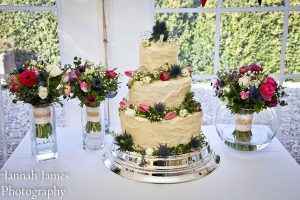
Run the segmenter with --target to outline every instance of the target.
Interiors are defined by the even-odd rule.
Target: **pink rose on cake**
[[[134,71],[128,70],[130,71],[125,71],[125,75],[132,78],[134,75],[135,74]]]

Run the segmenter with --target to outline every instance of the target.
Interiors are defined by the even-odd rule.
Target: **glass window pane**
[[[170,29],[172,36],[176,37],[180,50],[179,59],[181,63],[186,66],[193,66],[197,74],[213,74],[214,43],[215,27],[215,14],[207,13],[203,14],[183,13],[167,13],[163,14],[156,14],[156,20],[165,21]]]
[[[258,0],[223,0],[223,7],[260,7],[259,3],[258,5]],[[284,0],[262,0],[261,6],[284,6]]]
[[[285,73],[289,73],[293,74],[297,73],[298,75],[300,72],[300,23],[300,12],[291,11],[289,17],[289,23],[288,36],[286,54],[286,62]]]
[[[201,2],[200,0],[156,0],[155,7],[158,8],[197,8],[202,7]],[[212,8],[217,6],[217,4],[218,0],[208,0],[206,3],[205,8]]]
[[[290,5],[293,6],[300,6],[300,0],[290,0]]]
[[[59,47],[57,28],[57,15],[55,12],[35,11],[6,11],[4,12],[0,12],[0,19],[1,23],[0,30],[0,39],[6,39],[12,41],[15,58],[17,62],[28,59],[39,57],[50,63],[55,64],[60,64]]]
[[[0,5],[14,5],[19,6],[19,5],[23,6],[27,5],[25,6],[52,6],[56,4],[55,0],[0,0]]]
[[[226,13],[222,14],[221,23],[220,55],[220,67],[222,68],[235,67],[255,62],[261,65],[270,73],[278,73],[280,69],[280,55],[282,43],[283,25],[283,12],[263,12],[261,13]]]
[[[285,101],[289,104],[286,106],[281,108],[281,117],[280,115],[281,121],[281,131],[284,135],[291,136],[300,136],[300,79],[292,79],[284,82],[283,86],[287,88],[285,90],[288,95],[285,99]]]

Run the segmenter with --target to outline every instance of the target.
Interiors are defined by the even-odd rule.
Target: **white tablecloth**
[[[81,134],[79,129],[58,129],[58,141],[59,159],[45,162],[37,163],[31,155],[29,135],[27,135],[10,158],[2,169],[2,177],[0,181],[1,188],[11,186],[12,190],[16,188],[31,190],[38,188],[52,188],[56,185],[58,189],[66,189],[63,199],[68,200],[125,200],[123,199],[138,200],[173,200],[177,199],[186,200],[194,200],[198,199],[207,200],[300,200],[300,167],[276,138],[272,142],[266,149],[256,152],[242,152],[234,150],[224,145],[218,137],[213,126],[203,127],[204,134],[209,138],[211,146],[218,152],[221,157],[221,162],[219,167],[211,174],[201,179],[186,183],[168,185],[140,183],[128,180],[114,174],[106,169],[102,161],[102,152],[96,151],[83,151],[81,148]],[[65,180],[48,181],[41,183],[40,180],[5,180],[4,175],[5,170],[9,173],[28,172],[35,169],[34,173],[44,171],[51,174],[67,174],[71,179]],[[31,196],[18,196],[12,193],[9,195],[1,190],[0,199],[31,199]],[[48,197],[40,196],[36,199],[45,199]],[[59,199],[58,195],[50,198],[53,199]]]

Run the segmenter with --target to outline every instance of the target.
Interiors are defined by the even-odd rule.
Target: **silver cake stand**
[[[126,152],[118,150],[118,146],[112,144],[103,155],[103,161],[107,168],[116,174],[128,179],[141,182],[166,184],[186,182],[201,178],[209,174],[218,167],[220,160],[220,156],[216,155],[207,141],[207,144],[199,150],[191,153],[174,156],[170,156],[166,158],[163,158],[155,156],[143,156],[140,154],[133,152]]]

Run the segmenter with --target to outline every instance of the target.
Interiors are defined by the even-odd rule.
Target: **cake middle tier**
[[[172,79],[165,81],[158,80],[148,84],[146,84],[140,81],[134,81],[130,89],[128,98],[129,104],[135,104],[133,105],[144,104],[150,106],[154,105],[154,104],[159,102],[163,103],[170,108],[177,107],[181,105],[185,98],[187,93],[191,91],[191,77],[180,77],[182,78]]]
[[[131,135],[133,139],[134,145],[139,145],[145,148],[151,148],[159,147],[159,145],[163,145],[167,144],[169,147],[176,146],[180,144],[186,144],[191,141],[191,137],[195,137],[199,136],[201,129],[202,120],[203,112],[196,112],[185,117],[178,116],[171,120],[163,120],[159,122],[151,122],[148,119],[139,117],[131,117],[127,116],[121,111],[120,116],[122,130]]]

